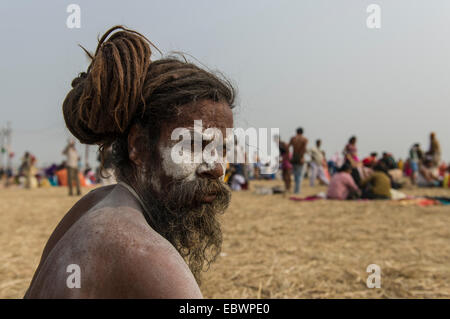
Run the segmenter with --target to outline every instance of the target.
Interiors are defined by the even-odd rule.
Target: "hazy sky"
[[[236,126],[279,127],[283,139],[288,139],[299,125],[304,127],[306,136],[312,140],[321,138],[328,155],[342,150],[350,135],[357,134],[360,155],[365,156],[371,151],[389,151],[404,158],[412,142],[421,142],[427,149],[429,131],[435,131],[441,143],[444,158],[450,161],[450,1],[403,0],[375,1],[356,0],[264,1],[260,0],[232,1],[174,1],[170,0],[160,1],[21,1],[5,0],[0,3],[1,48],[0,71],[0,127],[10,120],[13,127],[13,147],[16,163],[26,149],[36,155],[40,164],[62,161],[61,151],[69,135],[63,120],[61,106],[73,78],[88,67],[88,61],[78,43],[94,52],[98,36],[115,24],[123,24],[144,34],[164,52],[182,51],[192,55],[210,68],[222,71],[238,88],[239,99],[235,114]],[[71,2],[81,6],[81,29],[70,29],[66,27],[67,7]],[[381,6],[381,29],[368,29],[366,7],[373,2]]]

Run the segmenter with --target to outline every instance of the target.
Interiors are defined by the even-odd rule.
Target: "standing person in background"
[[[344,153],[345,158],[350,162],[359,162],[359,159],[357,155],[357,149],[356,144],[357,140],[356,136],[351,136],[349,140],[347,145],[345,146]]]
[[[287,143],[283,141],[279,140],[279,147],[281,160],[282,176],[285,186],[285,190],[286,192],[290,192],[291,185],[291,181],[292,165],[290,161],[290,156],[289,147]]]
[[[37,178],[36,177],[38,170],[36,166],[37,162],[37,160],[35,156],[30,154],[30,164],[27,178],[28,182],[28,188],[37,188],[39,183]]]
[[[261,167],[261,163],[258,155],[257,152],[254,152],[254,156],[253,171],[253,179],[259,180],[260,178]]]
[[[73,182],[75,182],[77,190],[77,196],[81,195],[80,187],[80,183],[78,173],[78,161],[79,157],[77,151],[75,147],[75,142],[72,138],[62,153],[67,157],[66,161],[67,177],[69,192],[69,196],[73,195],[72,186],[73,188]]]
[[[19,176],[21,175],[25,177],[25,185],[24,185],[27,189],[31,188],[31,174],[32,158],[31,154],[27,151],[22,159],[22,161],[21,165],[19,169]]]
[[[319,138],[316,142],[315,146],[312,147],[309,151],[309,153],[311,157],[311,163],[310,182],[310,186],[315,186],[315,182],[318,177],[325,185],[326,185],[330,184],[328,179],[325,175],[323,164],[324,158],[324,154],[322,150],[320,150],[321,142]]]
[[[441,159],[441,150],[440,145],[438,141],[434,132],[433,131],[430,135],[430,145],[429,150],[426,155],[429,155],[433,165],[435,167],[439,166]]]
[[[419,164],[423,159],[423,153],[420,147],[420,143],[415,143],[411,148],[409,152],[409,164],[411,171],[410,177],[411,179],[411,183],[416,185],[416,181],[419,169]]]
[[[351,174],[356,184],[359,186],[361,185],[361,177],[358,169],[361,165],[360,161],[357,155],[357,149],[356,144],[357,140],[356,136],[352,136],[349,140],[347,145],[345,147],[343,153],[345,159],[345,163],[346,163],[350,164],[352,168],[352,172]]]
[[[303,128],[298,128],[296,132],[296,136],[292,137],[288,145],[288,150],[292,145],[293,149],[293,156],[291,162],[293,165],[294,180],[295,184],[294,193],[299,195],[300,191],[301,183],[303,175],[303,169],[305,161],[304,160],[304,156],[306,152],[308,140],[303,136]]]

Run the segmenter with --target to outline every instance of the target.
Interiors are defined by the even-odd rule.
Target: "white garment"
[[[314,186],[315,184],[316,179],[319,178],[324,184],[329,185],[329,181],[325,175],[324,169],[322,165],[319,165],[313,161],[309,164],[311,164],[310,177],[310,186]]]
[[[311,157],[311,161],[317,164],[321,165],[323,161],[323,155],[322,151],[315,146],[310,149],[309,153]]]
[[[66,162],[66,166],[72,168],[78,168],[78,154],[75,148],[76,147],[69,147],[66,151],[66,155],[67,159]]]
[[[242,187],[241,185],[245,184],[245,179],[242,175],[238,174],[235,174],[232,179],[231,185],[231,189],[235,191],[238,191],[242,189]]]

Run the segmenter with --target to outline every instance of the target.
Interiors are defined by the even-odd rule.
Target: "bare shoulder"
[[[106,291],[106,296],[117,298],[127,297],[138,298],[202,298],[200,290],[191,272],[183,259],[172,245],[148,225],[141,212],[129,207],[117,207],[113,208],[102,208],[87,215],[80,222],[81,231],[84,235],[82,244],[90,256],[94,256],[93,264],[105,267],[105,273],[99,276],[99,273],[92,274],[94,279],[104,281],[104,288],[99,292],[101,296]]]
[[[26,295],[29,298],[202,298],[199,288],[192,274],[183,259],[172,245],[149,226],[140,212],[132,207],[106,207],[91,210],[84,215],[60,238],[43,263],[40,270]],[[67,269],[74,264],[78,266],[81,280],[81,287],[72,289],[68,287],[67,282],[70,275]]]

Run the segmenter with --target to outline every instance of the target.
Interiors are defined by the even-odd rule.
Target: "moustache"
[[[216,180],[205,178],[199,178],[189,181],[174,181],[170,184],[168,194],[165,195],[167,207],[185,207],[192,208],[206,204],[209,204],[215,206],[219,206],[223,209],[226,209],[231,198],[231,191],[228,185],[221,180],[215,179]]]

